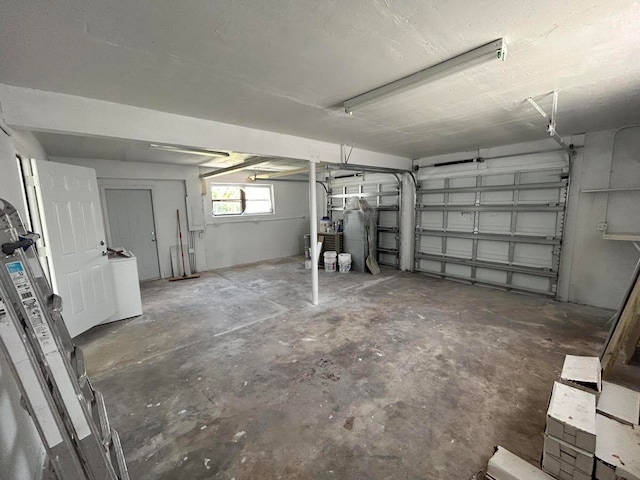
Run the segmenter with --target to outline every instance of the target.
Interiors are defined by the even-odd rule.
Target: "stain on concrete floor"
[[[546,407],[551,387],[561,368],[565,354],[597,355],[607,334],[605,323],[612,312],[450,282],[384,268],[380,276],[320,272],[321,306],[310,305],[310,278],[299,257],[203,273],[199,279],[178,282],[156,281],[143,284],[143,316],[99,327],[75,339],[84,349],[88,370],[96,387],[104,393],[113,425],[120,433],[132,479],[460,479],[467,480],[487,463],[495,445],[500,444],[534,464],[541,458]]]

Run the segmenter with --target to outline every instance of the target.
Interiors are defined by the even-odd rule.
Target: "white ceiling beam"
[[[301,137],[168,113],[94,99],[0,84],[0,105],[6,124],[12,127],[26,130],[136,140],[154,143],[173,144],[201,148],[212,148],[263,156],[292,158],[320,162],[341,163],[340,145]],[[354,149],[351,159],[360,163],[401,168],[410,168],[411,162],[408,158],[358,149]]]

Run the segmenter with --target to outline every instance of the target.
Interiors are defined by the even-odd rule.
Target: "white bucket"
[[[351,267],[351,254],[347,253],[342,253],[338,255],[338,262],[339,272],[343,273],[348,272],[350,271]]]
[[[324,252],[324,267],[325,271],[331,272],[335,272],[336,270],[336,264],[337,252],[333,251],[326,251],[328,252]]]

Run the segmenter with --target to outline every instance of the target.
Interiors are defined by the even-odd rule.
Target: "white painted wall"
[[[607,193],[582,193],[583,190],[608,187],[614,141],[616,130],[586,133],[584,150],[579,151],[573,166],[569,203],[563,259],[565,264],[564,277],[564,296],[568,301],[614,309],[618,308],[640,254],[630,242],[622,241],[604,240],[601,231],[596,231],[596,224],[604,222],[607,202]],[[628,196],[628,211],[637,218],[639,194]],[[636,135],[640,136],[640,128],[636,128]],[[637,171],[638,163],[637,156],[634,160]]]
[[[20,392],[3,354],[0,352],[0,477],[10,479],[31,479],[40,477],[45,456],[44,447],[29,415],[20,405]],[[0,178],[0,197],[12,203],[20,212],[24,220],[25,209],[16,160],[16,153],[29,157],[46,158],[39,145],[32,135],[22,132],[12,131],[12,137],[8,136],[0,130],[0,164],[4,170]]]
[[[271,215],[255,215],[243,217],[212,217],[210,195],[205,194],[206,234],[206,251],[208,268],[212,269],[302,254],[304,245],[303,236],[309,232],[309,190],[307,182],[285,182],[273,181],[275,214]],[[221,183],[246,183],[247,173],[239,173],[212,178],[208,182]],[[318,194],[319,212],[323,195]],[[263,185],[270,182],[258,182]],[[324,190],[319,185],[317,190]]]
[[[197,167],[90,159],[77,159],[52,156],[51,161],[87,166],[95,169],[100,187],[123,188],[136,187],[152,189],[153,203],[157,222],[156,226],[161,272],[163,277],[171,276],[169,247],[178,244],[175,210],[180,209],[182,219],[186,218],[185,191],[189,194],[190,202],[204,205],[205,225],[202,233],[195,231],[197,267],[200,271],[302,254],[303,250],[303,235],[309,232],[308,183],[274,182],[275,214],[227,218],[212,218],[210,196],[201,194],[207,186],[199,178],[200,171]],[[247,171],[213,178],[218,183],[247,183]]]

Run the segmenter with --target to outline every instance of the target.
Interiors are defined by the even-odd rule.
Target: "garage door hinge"
[[[26,175],[28,176],[25,176],[25,182],[28,187],[39,187],[40,185],[39,181],[39,177],[30,175]]]
[[[40,246],[36,249],[38,250],[38,255],[41,257],[47,257],[51,256],[51,252],[49,247],[45,246]]]

